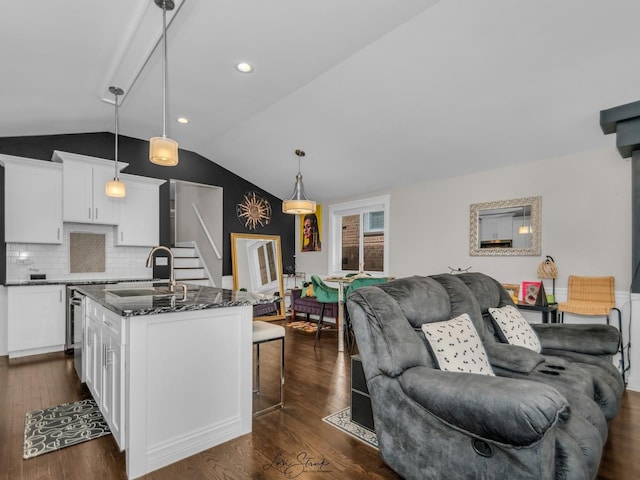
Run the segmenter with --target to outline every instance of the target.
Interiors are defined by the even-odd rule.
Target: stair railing
[[[196,204],[192,202],[192,207],[197,218],[209,242],[215,253],[218,260],[222,260],[222,256],[213,239],[202,217]]]

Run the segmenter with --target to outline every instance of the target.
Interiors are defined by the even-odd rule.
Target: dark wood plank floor
[[[254,419],[252,433],[196,455],[143,477],[147,479],[225,479],[229,480],[298,478],[303,480],[320,479],[399,479],[381,460],[377,451],[323,422],[322,418],[349,405],[350,363],[348,354],[337,354],[335,333],[324,333],[319,349],[313,350],[313,334],[286,328],[286,364],[285,409],[270,412]],[[126,479],[124,454],[118,451],[112,438],[108,436],[27,460],[22,459],[24,415],[28,411],[86,398],[88,394],[75,375],[72,358],[60,353],[10,361],[5,357],[0,357],[0,480],[41,479],[71,480],[98,479]],[[622,410],[612,423],[598,478],[602,480],[640,479],[640,393],[628,391],[625,395]],[[278,346],[266,343],[262,348],[263,378],[277,378]],[[267,396],[275,392],[276,384],[264,380],[262,386]]]

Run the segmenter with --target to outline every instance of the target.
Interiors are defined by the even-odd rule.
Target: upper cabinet
[[[0,163],[5,167],[5,243],[61,244],[63,228],[62,181],[62,165],[50,162],[6,155],[0,155]]]
[[[499,239],[503,240],[512,238],[512,216],[487,216],[486,218],[482,218],[480,229],[480,237],[481,241],[487,241]]]
[[[164,180],[125,174],[120,174],[120,180],[126,184],[126,197],[121,199],[121,208],[115,243],[119,246],[154,246],[159,244],[159,186],[166,182]]]
[[[105,183],[114,178],[114,161],[65,152],[55,151],[52,160],[56,162],[61,162],[63,167],[63,218],[65,222],[106,224],[111,225],[117,225],[122,199],[105,196]],[[119,170],[125,168],[128,164],[119,162]]]

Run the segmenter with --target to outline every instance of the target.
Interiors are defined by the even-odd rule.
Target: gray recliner
[[[475,298],[455,281],[449,290],[440,282],[430,277],[411,277],[384,284],[362,288],[350,293],[347,304],[356,336],[369,391],[381,456],[389,466],[407,479],[463,479],[488,478],[549,479],[591,479],[596,475],[606,434],[606,421],[600,409],[587,393],[592,393],[592,382],[587,371],[587,381],[557,389],[553,384],[525,379],[444,371],[438,369],[421,328],[422,324],[450,320],[474,306]],[[495,343],[486,350],[489,357],[496,356],[495,351],[506,351],[503,361],[510,356],[516,361],[521,348]],[[470,317],[479,333],[486,328],[476,304],[476,311]],[[522,361],[524,369],[538,360],[529,358]]]

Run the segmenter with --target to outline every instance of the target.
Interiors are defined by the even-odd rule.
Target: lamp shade
[[[125,184],[115,177],[112,181],[106,182],[105,188],[105,192],[106,196],[111,197],[121,198],[126,196],[126,188]]]
[[[530,227],[525,225],[523,225],[519,227],[518,232],[520,234],[527,234],[531,233],[530,231]]]
[[[159,137],[152,137],[150,140],[150,150],[149,158],[152,163],[162,166],[173,166],[177,165],[179,161],[178,154],[178,142],[164,136]]]
[[[302,180],[302,175],[300,171],[300,159],[305,156],[305,151],[298,149],[294,152],[298,159],[298,172],[296,176],[296,180],[291,198],[282,202],[282,211],[286,214],[293,214],[295,215],[315,213],[316,209],[316,202],[308,199],[304,191],[304,186]]]
[[[300,214],[302,215],[306,214],[315,213],[316,209],[316,202],[314,201],[303,199],[292,199],[288,200],[284,200],[282,203],[282,209],[283,213],[290,214]]]
[[[538,268],[537,273],[538,278],[545,279],[554,279],[558,278],[558,270],[554,260],[551,256],[546,256],[545,260],[539,264]]]
[[[109,91],[114,94],[115,100],[114,102],[115,106],[115,133],[114,138],[115,142],[114,173],[114,177],[112,181],[107,181],[105,184],[105,195],[108,197],[122,198],[126,196],[126,188],[124,183],[119,180],[118,154],[119,150],[118,145],[118,129],[119,125],[118,104],[118,96],[124,93],[122,89],[116,86],[110,86]]]

